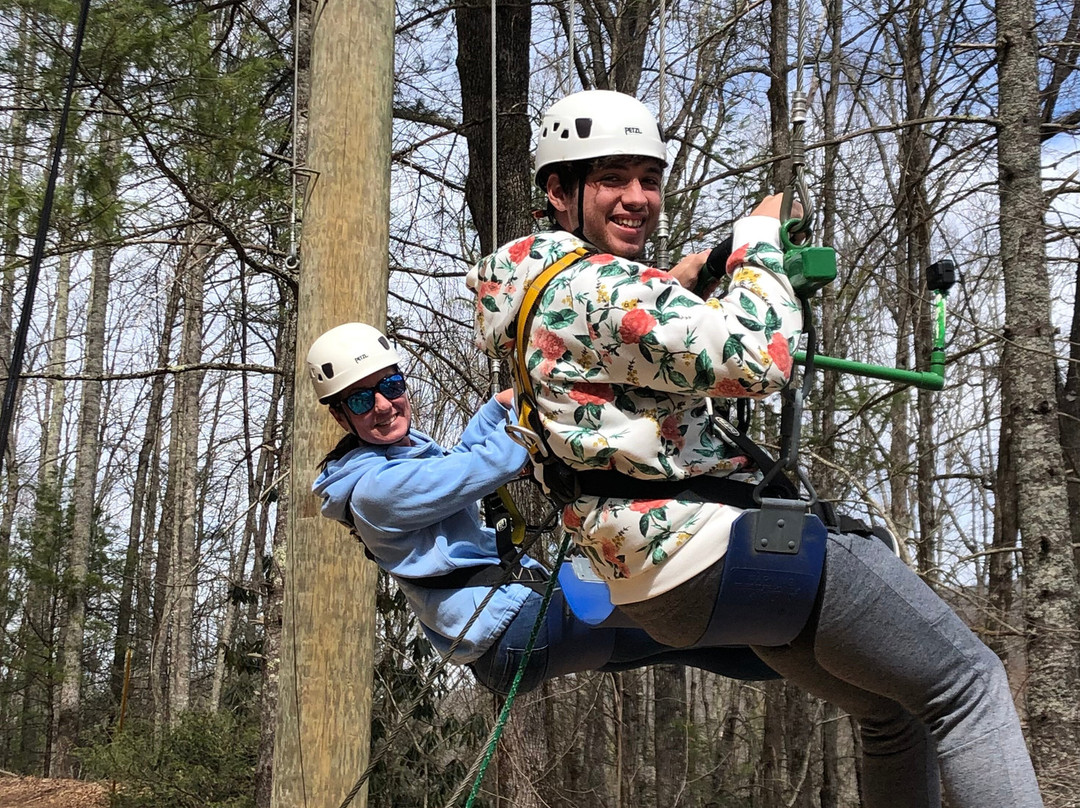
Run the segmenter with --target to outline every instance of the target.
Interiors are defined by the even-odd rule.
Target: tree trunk
[[[290,507],[289,502],[293,488],[289,476],[283,474],[275,490],[277,521],[273,532],[274,542],[269,556],[257,555],[259,563],[256,568],[261,586],[260,604],[263,629],[262,661],[263,665],[262,685],[259,701],[260,732],[255,771],[255,808],[270,808],[273,791],[274,753],[279,702],[279,673],[281,661],[282,607],[284,588],[284,556]],[[295,375],[296,314],[295,297],[283,286],[281,293],[281,325],[276,346],[282,373],[280,416],[279,468],[285,470],[292,468],[292,428],[294,408],[294,387],[291,381]]]
[[[782,192],[792,181],[792,169],[790,160],[785,158],[791,153],[791,124],[788,101],[788,4],[783,0],[773,0],[770,7],[769,70],[769,84],[766,92],[770,116],[770,155],[780,159],[771,164],[767,192]]]
[[[897,211],[899,244],[898,256],[906,256],[905,267],[898,272],[901,301],[899,305],[907,313],[902,322],[912,324],[916,369],[927,371],[932,341],[929,308],[922,302],[926,296],[915,291],[925,289],[925,276],[930,263],[930,221],[932,216],[926,190],[930,161],[929,142],[923,126],[913,125],[904,128],[899,136],[900,173]],[[917,425],[915,494],[918,523],[916,551],[917,570],[932,587],[938,581],[936,537],[937,528],[933,497],[937,455],[934,444],[934,392],[919,390],[916,397]],[[919,120],[926,116],[927,100],[924,95],[924,79],[922,63],[924,56],[923,36],[926,28],[925,3],[921,0],[909,5],[901,43],[905,92],[905,116],[910,120]]]
[[[469,165],[465,188],[465,195],[474,226],[479,236],[482,255],[490,253],[501,243],[531,232],[531,126],[528,107],[529,61],[531,30],[531,7],[527,4],[498,4],[496,17],[498,50],[496,56],[497,81],[496,85],[498,154],[496,168],[499,217],[494,234],[492,228],[492,143],[491,120],[490,7],[489,0],[468,0],[455,11],[458,42],[457,69],[461,88],[463,132],[468,142]]]
[[[1069,341],[1069,359],[1064,382],[1059,389],[1058,402],[1062,448],[1066,463],[1067,489],[1070,514],[1080,514],[1080,262],[1078,262],[1076,280],[1074,288],[1074,302]],[[1069,521],[1074,558],[1074,565],[1080,574],[1080,518],[1074,518]]]
[[[54,776],[71,777],[76,773],[76,761],[72,755],[79,734],[83,644],[87,600],[86,582],[92,535],[95,527],[95,501],[100,445],[99,437],[106,320],[113,248],[107,245],[96,248],[93,253],[91,291],[88,305],[86,350],[83,372],[87,378],[83,382],[80,410],[80,424],[73,489],[73,519],[65,586],[65,629],[63,633],[61,654],[62,678],[57,708],[57,726],[51,771]],[[118,158],[120,146],[113,121],[107,117],[101,128],[100,146],[103,165],[112,166]],[[115,184],[110,190],[115,199]]]
[[[125,568],[125,576],[134,543],[136,558],[134,604],[130,603],[129,584],[125,579],[121,600],[111,682],[114,696],[119,699],[123,673],[124,657],[128,646],[133,647],[133,669],[139,670],[146,679],[147,691],[154,690],[149,675],[149,655],[155,628],[151,605],[153,593],[152,574],[157,498],[160,476],[159,456],[163,431],[162,414],[166,383],[166,374],[160,373],[152,378],[146,421],[136,464],[136,475],[132,493],[132,509],[128,530],[129,542]],[[157,354],[157,368],[168,366],[171,353],[171,337],[178,315],[180,288],[177,282],[169,284]],[[133,612],[135,628],[130,632],[131,612]]]
[[[197,584],[196,517],[197,512],[196,494],[200,421],[200,392],[204,372],[189,370],[177,375],[170,449],[170,476],[176,469],[176,506],[173,517],[171,594],[172,616],[169,680],[168,719],[172,726],[190,709],[191,659],[194,602]],[[190,232],[190,246],[180,267],[180,282],[184,304],[178,364],[187,367],[196,365],[201,361],[202,345],[204,283],[208,250],[205,245],[210,234],[196,225]]]
[[[822,757],[823,761],[822,770],[822,780],[819,792],[820,808],[839,808],[840,804],[839,798],[841,782],[839,770],[839,759],[838,726],[840,716],[839,711],[833,704],[825,702],[821,730]]]
[[[1045,198],[1041,184],[1041,170],[1038,48],[1033,0],[998,0],[996,7],[999,65],[999,125],[998,150],[1001,214],[1000,239],[1005,288],[1006,346],[1002,364],[1011,400],[1005,403],[1017,474],[1018,512],[1024,563],[1024,600],[1029,668],[1027,700],[1032,754],[1048,803],[1071,801],[1080,788],[1080,738],[1077,730],[1078,660],[1076,630],[1078,622],[1076,570],[1070,540],[1068,501],[1056,403],[1054,347],[1044,241]]]
[[[779,681],[764,683],[764,728],[761,748],[755,775],[756,787],[755,791],[754,808],[784,808],[781,760],[783,743],[783,722],[784,682]]]
[[[688,804],[686,796],[688,763],[687,752],[687,710],[685,672],[683,667],[670,665],[657,665],[652,668],[653,679],[654,721],[654,761],[656,769],[656,784],[655,803],[658,808],[674,808]]]

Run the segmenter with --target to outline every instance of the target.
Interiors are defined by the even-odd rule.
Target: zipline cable
[[[8,445],[19,379],[21,372],[36,289],[40,278],[40,272],[50,221],[63,146],[66,136],[74,87],[78,72],[90,5],[90,0],[82,1],[74,42],[70,69],[65,87],[63,105],[58,125],[36,237],[28,272],[26,292],[13,344],[2,404],[0,404],[0,471],[2,471]]]

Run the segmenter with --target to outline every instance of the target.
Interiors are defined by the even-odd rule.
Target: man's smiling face
[[[584,185],[584,236],[601,250],[623,258],[638,258],[643,255],[646,242],[656,228],[660,212],[663,170],[660,161],[651,158],[631,157],[612,157],[599,160],[589,172]],[[571,203],[570,209],[576,215],[576,204]]]

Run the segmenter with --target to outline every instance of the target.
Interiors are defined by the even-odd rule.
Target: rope
[[[498,145],[497,116],[497,0],[490,0],[490,86],[491,96],[490,100],[491,112],[490,122],[491,152],[491,234],[492,251],[497,249],[499,244],[498,225],[498,180],[497,167]]]
[[[439,674],[449,664],[454,653],[460,645],[466,635],[499,588],[510,581],[521,560],[549,527],[559,512],[559,508],[552,508],[541,524],[532,529],[533,537],[523,544],[515,564],[508,567],[501,582],[491,587],[463,628],[427,675],[426,680],[419,691],[402,711],[401,716],[388,734],[380,749],[372,756],[367,766],[343,800],[338,808],[347,808],[373,773],[376,767],[389,752],[398,736],[404,732],[407,722],[415,712],[423,698],[430,692]],[[543,619],[542,611],[538,622]],[[552,581],[557,577],[553,572]]]
[[[499,716],[489,736],[485,751],[472,765],[460,785],[451,796],[443,808],[452,808],[462,792],[464,783],[471,777],[476,776],[465,808],[472,808],[487,769],[509,717],[510,711],[541,626],[544,622],[557,577],[553,575],[544,594],[537,620],[533,627],[516,674]],[[567,534],[560,548],[553,569],[558,570],[569,548],[571,537]]]
[[[659,101],[658,106],[658,124],[662,138],[666,136],[666,75],[667,71],[666,56],[666,39],[667,7],[666,0],[660,0],[659,9],[658,59],[659,63],[658,84]],[[670,267],[669,234],[669,219],[666,209],[666,195],[661,193],[660,210],[656,232],[656,254],[654,263],[658,269],[667,271]]]
[[[12,349],[12,355],[0,411],[0,471],[7,452],[8,442],[15,406],[15,400],[25,352],[27,336],[48,233],[63,148],[69,121],[72,97],[81,58],[81,53],[89,12],[90,0],[82,0],[73,47],[72,60],[64,91],[63,105],[56,134],[43,202],[28,272],[27,287]]]
[[[573,89],[574,60],[576,47],[574,26],[576,14],[576,4],[575,0],[569,0],[568,15],[568,52],[567,71],[565,80],[564,95],[569,95]]]
[[[285,263],[286,270],[295,271],[298,267],[298,170],[297,151],[298,145],[297,132],[299,124],[299,111],[297,100],[299,93],[299,57],[298,24],[300,17],[300,0],[295,0],[294,5],[293,30],[293,50],[292,57],[293,67],[290,151],[290,169],[291,185],[289,239],[288,256]]]

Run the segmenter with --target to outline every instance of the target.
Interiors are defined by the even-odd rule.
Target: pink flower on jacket
[[[655,509],[662,508],[673,500],[667,499],[657,499],[655,500],[633,500],[629,506],[629,510],[640,513],[647,513]]]
[[[565,528],[573,530],[581,527],[582,521],[571,505],[567,505],[563,510],[562,517],[562,521]]]
[[[601,253],[588,256],[586,259],[590,264],[607,264],[612,263],[615,259],[613,255],[609,253]]]
[[[568,394],[571,399],[582,405],[591,404],[601,405],[614,401],[614,392],[609,384],[579,382],[574,384]]]
[[[748,251],[748,245],[743,245],[733,252],[729,257],[726,263],[725,271],[729,274],[746,262],[746,258]]]
[[[544,358],[550,360],[557,360],[561,358],[566,351],[566,346],[562,338],[550,330],[541,327],[534,330],[532,337],[532,343],[541,351]]]
[[[622,557],[618,555],[618,549],[610,539],[604,539],[601,547],[603,556],[606,561],[617,569],[619,577],[626,578],[630,577],[629,569]]]
[[[478,291],[478,298],[493,297],[501,291],[502,285],[496,281],[485,281],[480,284]]]
[[[535,237],[531,236],[513,244],[508,248],[508,254],[511,261],[517,264],[524,260],[528,255],[534,243]]]
[[[783,373],[785,377],[789,377],[793,364],[787,339],[780,332],[774,332],[768,348],[768,354],[772,359],[775,366]]]
[[[655,268],[650,267],[645,269],[641,274],[641,280],[646,282],[653,279],[659,279],[667,281],[674,280],[674,277],[668,272]]]
[[[680,430],[680,421],[675,415],[666,417],[661,426],[661,434],[664,439],[674,444],[681,450],[685,444],[685,440]]]
[[[624,344],[636,344],[656,326],[657,320],[647,311],[643,309],[632,309],[624,315],[619,327],[619,336]]]
[[[721,378],[710,388],[707,394],[710,397],[717,397],[726,398],[741,397],[746,395],[746,390],[736,379],[730,378]]]

